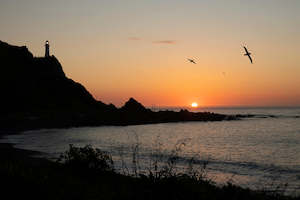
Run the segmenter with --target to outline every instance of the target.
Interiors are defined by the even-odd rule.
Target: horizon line
[[[256,106],[248,105],[235,105],[231,106],[227,105],[213,106],[214,105],[208,106],[199,106],[196,108],[194,108],[190,106],[164,106],[158,105],[160,106],[153,105],[151,106],[144,106],[147,108],[187,108],[197,110],[195,109],[208,108],[300,108],[300,105],[266,105],[260,105]]]

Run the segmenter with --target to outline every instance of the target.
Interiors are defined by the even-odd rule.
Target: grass
[[[36,159],[27,157],[9,156],[1,156],[0,168],[1,186],[1,195],[8,195],[9,199],[108,199],[151,199],[214,199],[251,200],[255,199],[264,200],[274,199],[283,200],[296,200],[300,199],[299,197],[288,197],[278,193],[269,193],[265,191],[254,191],[249,189],[245,189],[229,183],[225,186],[219,187],[214,184],[210,181],[204,178],[204,172],[193,169],[191,160],[190,173],[176,173],[176,152],[170,157],[167,165],[160,168],[154,163],[147,173],[140,174],[138,170],[138,165],[133,171],[134,175],[122,175],[114,169],[113,162],[110,155],[103,151],[87,146],[80,148],[71,145],[69,150],[64,153],[57,162],[52,162],[41,159]],[[134,161],[137,163],[137,156]]]

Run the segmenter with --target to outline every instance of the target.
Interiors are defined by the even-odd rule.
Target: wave
[[[264,114],[237,114],[233,116],[236,116],[238,118],[300,118],[300,115],[280,115]]]
[[[167,151],[158,152],[152,149],[146,149],[142,148],[139,152],[136,152],[139,159],[144,160],[140,163],[148,163],[149,160],[158,162],[162,164],[166,164],[169,158],[175,158],[178,165],[183,167],[188,165],[190,162],[196,166],[200,166],[206,164],[207,164],[208,169],[225,173],[237,174],[241,175],[245,173],[250,174],[255,174],[259,173],[266,174],[281,174],[300,175],[300,165],[289,166],[269,164],[253,162],[244,161],[224,160],[220,160],[212,158],[205,156],[199,156],[183,155],[177,154],[173,152]],[[132,147],[122,147],[123,156],[130,158],[132,157]],[[113,151],[113,155],[118,156],[119,154],[119,150]]]
[[[202,166],[207,163],[207,168],[210,170],[239,175],[258,173],[281,174],[300,175],[300,165],[292,166],[293,167],[282,166],[271,164],[266,164],[251,162],[229,161],[216,160],[207,158],[208,159],[203,159],[191,157],[180,156],[176,156],[177,164],[183,166],[191,163],[197,166],[198,165]],[[167,154],[161,153],[163,154],[153,154],[149,155],[145,154],[140,157],[146,159],[150,157],[150,159],[154,159],[158,157],[161,159],[161,162],[165,162],[173,156],[171,154]]]
[[[236,168],[245,169],[251,171],[253,170],[257,172],[261,172],[265,173],[268,172],[274,174],[299,174],[300,172],[300,166],[298,166],[293,169],[289,168],[291,167],[284,166],[280,166],[272,164],[261,164],[250,162],[245,162],[225,161],[210,161],[209,163],[212,165],[222,166],[221,168],[217,167],[222,171],[233,172],[230,168]],[[228,167],[230,167],[229,168],[225,168]]]

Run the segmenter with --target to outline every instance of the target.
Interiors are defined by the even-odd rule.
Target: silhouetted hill
[[[1,96],[0,100],[1,122],[8,122],[13,125],[35,124],[38,126],[51,126],[50,123],[57,124],[62,126],[69,125],[79,125],[88,123],[95,124],[95,121],[101,121],[101,116],[106,113],[116,109],[113,105],[107,105],[94,99],[90,93],[80,84],[66,77],[61,65],[55,56],[47,57],[33,57],[26,47],[19,47],[10,45],[0,41],[0,61],[1,71],[0,88]],[[99,116],[97,120],[95,116]]]
[[[56,109],[63,110],[82,110],[100,107],[105,107],[105,105],[101,102],[96,101],[88,91],[80,84],[66,77],[61,65],[54,55],[50,57],[36,58],[30,53],[26,47],[18,47],[9,45],[6,43],[0,42],[1,81],[0,86],[2,95],[0,101],[1,110],[9,112],[16,111],[24,111]]]
[[[147,111],[149,112],[150,110],[145,108],[141,103],[137,102],[134,98],[130,98],[125,104],[122,108],[121,106],[121,110],[125,112],[147,112]]]
[[[166,111],[154,112],[146,108],[141,104],[131,97],[119,110],[113,104],[107,105],[94,99],[92,95],[80,84],[67,77],[66,76],[61,65],[55,56],[45,57],[34,57],[25,46],[21,47],[10,45],[0,41],[0,63],[1,69],[0,90],[1,94],[0,103],[0,108],[1,112],[0,119],[0,126],[28,128],[79,126],[110,125],[122,125],[169,122],[188,121],[211,121],[229,119],[234,119],[232,117],[210,113],[191,113],[186,110],[180,112]]]

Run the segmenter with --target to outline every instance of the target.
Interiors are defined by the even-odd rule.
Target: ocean
[[[232,121],[208,122],[192,122],[170,123],[129,126],[113,126],[87,127],[63,129],[49,129],[26,131],[21,134],[4,136],[0,142],[14,143],[15,147],[43,152],[45,157],[53,160],[69,148],[69,144],[82,147],[88,144],[106,151],[112,155],[116,168],[122,172],[133,173],[132,169],[135,165],[140,172],[145,172],[151,168],[156,160],[162,166],[166,165],[167,159],[176,154],[177,161],[176,170],[183,171],[188,169],[192,159],[194,168],[202,169],[203,163],[207,163],[204,173],[205,177],[220,185],[230,182],[245,187],[256,189],[268,190],[277,188],[286,189],[287,194],[299,195],[300,187],[300,108],[285,108],[203,108],[195,109],[191,111],[206,111],[225,114],[251,114],[255,117]],[[162,110],[178,110],[181,108],[155,108]]]

